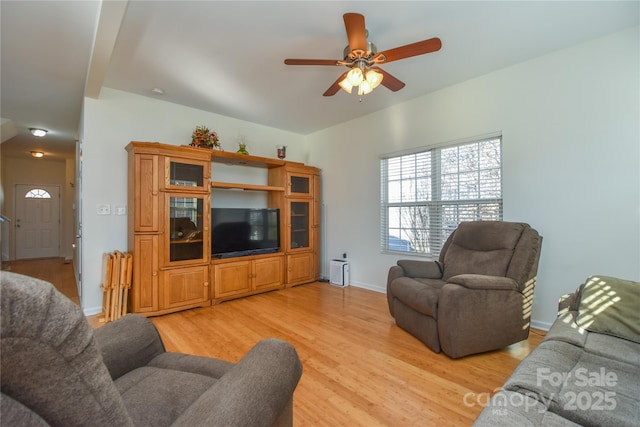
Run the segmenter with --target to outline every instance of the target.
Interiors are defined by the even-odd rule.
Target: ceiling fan
[[[358,86],[358,95],[368,94],[380,84],[395,92],[403,88],[406,84],[377,66],[390,62],[438,51],[442,46],[440,38],[433,38],[406,45],[381,52],[377,52],[375,45],[367,40],[368,33],[365,27],[365,20],[363,15],[356,13],[347,13],[343,16],[349,44],[344,50],[344,59],[340,60],[322,59],[285,59],[284,63],[288,65],[318,65],[345,66],[349,68],[324,92],[323,96],[333,96],[342,88],[350,94],[353,87]]]

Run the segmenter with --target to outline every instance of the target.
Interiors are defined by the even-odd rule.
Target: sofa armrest
[[[441,279],[443,270],[442,267],[438,261],[403,260],[398,260],[396,264],[402,268],[406,277],[436,279]]]
[[[173,426],[189,426],[200,425],[233,427],[238,426],[270,426],[281,417],[282,410],[291,410],[290,402],[302,373],[302,365],[294,347],[285,341],[271,338],[260,341],[228,372],[187,409],[175,422]]]
[[[583,285],[579,286],[574,293],[567,294],[563,295],[559,298],[558,309],[558,315],[561,315],[569,311],[578,311],[579,306],[580,302]]]
[[[462,286],[468,289],[483,290],[518,290],[518,284],[512,279],[507,277],[489,276],[474,274],[462,274],[460,275],[453,276],[446,281],[450,283]]]
[[[103,360],[114,380],[128,372],[140,367],[145,366],[155,357],[165,352],[165,349],[158,331],[150,320],[138,314],[129,314],[119,319],[95,330],[95,340],[102,354]]]

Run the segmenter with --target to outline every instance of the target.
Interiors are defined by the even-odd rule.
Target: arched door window
[[[26,193],[25,198],[51,198],[51,197],[50,193],[43,189],[36,188],[31,190]]]

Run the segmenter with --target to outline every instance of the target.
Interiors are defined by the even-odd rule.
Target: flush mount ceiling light
[[[41,137],[45,136],[48,132],[47,130],[36,128],[29,128],[30,132],[35,136],[37,137]]]
[[[31,151],[31,153],[32,157],[39,158],[43,157],[44,155],[44,153],[39,151]]]

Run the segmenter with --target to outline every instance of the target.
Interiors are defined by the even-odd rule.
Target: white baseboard
[[[386,286],[382,287],[378,285],[373,285],[365,283],[352,281],[351,280],[350,285],[356,287],[366,289],[377,292],[384,293],[386,294]]]
[[[547,331],[551,328],[552,324],[553,323],[539,321],[531,319],[531,327],[537,329]]]
[[[87,308],[83,309],[83,314],[84,312],[85,316],[91,316],[96,315],[102,312],[102,307],[94,307],[90,308]]]

